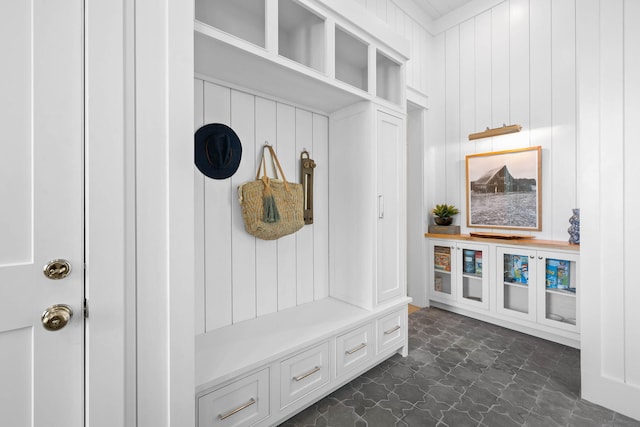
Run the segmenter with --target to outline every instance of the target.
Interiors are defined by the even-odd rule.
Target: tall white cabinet
[[[360,103],[330,115],[330,138],[336,149],[330,151],[330,215],[333,220],[330,225],[330,277],[332,285],[330,291],[332,296],[367,309],[372,309],[385,302],[390,301],[405,294],[406,235],[405,188],[405,120],[402,115],[371,103]]]
[[[305,293],[306,298],[291,305],[240,319],[196,335],[195,411],[199,426],[274,426],[394,354],[407,354],[406,240],[405,177],[405,63],[409,51],[407,42],[360,13],[360,9],[351,3],[334,0],[196,0],[195,43],[195,69],[197,80],[232,89],[231,106],[240,101],[251,112],[253,97],[241,95],[241,90],[261,100],[260,121],[253,126],[242,114],[243,135],[256,135],[255,129],[273,129],[272,137],[285,139],[291,126],[270,126],[268,105],[278,104],[272,116],[281,123],[279,115],[298,107],[328,118],[328,143],[322,142],[327,157],[317,168],[328,184],[328,196],[319,212],[329,212],[323,226],[308,225],[285,242],[252,242],[238,229],[237,206],[229,209],[234,235],[264,256],[277,252],[276,270],[287,260],[312,259],[314,251],[325,250],[328,263],[296,265],[295,279],[308,290],[307,282],[324,278],[321,288],[329,291]],[[279,302],[280,282],[271,288],[255,289],[255,301],[266,299]],[[223,291],[241,298],[258,286],[233,282]],[[315,136],[327,123],[321,119],[304,121],[311,114],[296,115]],[[208,281],[207,288],[195,293],[211,300],[219,289]],[[257,158],[252,151],[263,142],[257,141],[242,149],[249,162]],[[295,127],[293,137],[304,147],[306,135]],[[279,158],[291,155],[292,144],[282,144]],[[206,203],[195,208],[207,227]],[[255,272],[269,265],[255,255]],[[224,194],[216,199],[216,207],[233,197]],[[215,105],[214,91],[208,92],[207,103]],[[231,271],[231,276],[248,277],[243,271]],[[196,321],[213,314],[205,311]],[[330,243],[313,245],[313,239]],[[206,267],[205,256],[197,265]],[[242,267],[244,259],[232,264]],[[216,230],[225,224],[213,224]]]

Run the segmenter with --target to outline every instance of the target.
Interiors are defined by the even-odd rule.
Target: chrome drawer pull
[[[350,355],[366,347],[368,345],[365,343],[363,343],[358,346],[350,350],[345,351],[345,354]]]
[[[320,371],[321,367],[317,366],[313,368],[313,369],[306,373],[299,376],[293,377],[293,381],[294,379],[297,383],[298,382],[319,371]]]
[[[220,414],[218,417],[220,420],[224,420],[229,417],[247,408],[256,403],[256,400],[252,397],[248,402],[224,414]]]
[[[401,328],[402,327],[398,325],[393,328],[389,330],[384,332],[384,335],[388,335],[393,333]]]

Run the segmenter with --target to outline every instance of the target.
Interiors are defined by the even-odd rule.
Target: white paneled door
[[[29,426],[57,426],[74,427],[83,425],[83,197],[83,51],[83,0],[50,1],[1,0],[0,5],[0,162],[0,320],[0,425],[16,427]],[[51,265],[50,272],[55,279],[44,276],[43,267],[56,258],[67,260],[71,271],[61,263]],[[55,305],[67,305],[73,313],[65,326],[65,310]],[[45,330],[42,315],[49,308],[49,317],[46,323],[56,331]]]

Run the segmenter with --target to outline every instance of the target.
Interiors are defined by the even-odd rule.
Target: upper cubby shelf
[[[253,0],[196,0],[195,5],[195,13],[197,20],[223,31],[262,48],[266,48],[265,33],[266,35],[265,26],[266,19],[265,10],[265,2]]]
[[[408,58],[408,42],[376,23],[347,2],[330,0],[196,0],[195,42],[195,72],[202,76],[229,83],[329,113],[362,100],[381,100],[402,109],[404,105],[404,64]]]

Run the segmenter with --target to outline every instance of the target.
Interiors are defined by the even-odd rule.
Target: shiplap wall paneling
[[[257,273],[256,238],[245,232],[240,206],[235,196],[235,192],[228,196],[231,200],[232,232],[231,256],[232,266],[232,291],[233,323],[251,319],[256,317],[257,305],[257,294],[256,289]],[[230,178],[232,190],[248,180],[255,179],[256,168],[257,164],[256,155],[255,127],[256,123],[255,114],[255,96],[232,89],[230,106],[231,112],[231,126],[242,142],[244,148],[242,161],[236,173]],[[229,247],[216,246],[217,251],[228,251]],[[211,226],[217,226],[214,221]]]
[[[461,177],[464,172],[463,164],[459,160],[461,156],[460,111],[460,30],[457,26],[445,32],[445,97],[445,158],[447,162],[446,179],[445,183],[447,203],[452,203],[456,206],[461,206],[460,201],[465,199],[461,196]],[[444,199],[435,203],[445,203]]]
[[[625,360],[629,361],[626,365],[626,378],[628,383],[640,389],[640,341],[637,328],[630,325],[640,325],[640,312],[637,308],[640,303],[640,287],[636,285],[636,272],[634,267],[637,260],[640,255],[637,242],[640,235],[640,224],[637,220],[637,214],[640,210],[640,199],[637,195],[637,184],[640,180],[640,170],[637,166],[640,161],[640,145],[634,136],[638,130],[637,125],[640,121],[640,58],[637,47],[640,42],[640,28],[637,24],[640,20],[640,2],[627,0],[625,4],[624,23],[624,37],[626,41],[624,45],[624,86],[625,90],[624,105],[625,164],[624,171],[624,195],[625,205],[623,214],[625,219],[625,231],[631,238],[625,239],[624,247],[625,283],[625,304],[624,308],[625,316],[625,341],[626,345]]]
[[[313,150],[309,147],[310,157],[317,163],[314,172],[314,202],[313,250],[314,262],[313,266],[314,286],[314,300],[322,299],[329,296],[329,223],[328,212],[329,194],[328,183],[329,161],[329,126],[328,117],[314,113],[313,118]],[[325,208],[316,210],[315,206]]]
[[[204,230],[204,251],[205,305],[206,331],[218,328],[232,323],[232,254],[231,250],[232,240],[232,217],[230,208],[232,200],[232,189],[230,180],[215,180],[202,177],[204,189]],[[231,90],[208,82],[204,82],[204,124],[211,123],[219,123],[231,125]],[[246,162],[244,155],[242,160]]]
[[[313,240],[313,227],[304,227],[296,233],[297,245],[296,258],[297,256],[297,303],[298,305],[313,301],[314,295],[313,256],[314,245]],[[313,153],[313,126],[312,113],[300,109],[296,109],[296,149],[293,153],[297,156],[294,160],[296,167],[290,170],[296,174],[295,180],[300,181],[296,178],[300,175],[300,168],[299,153],[306,148],[311,153]]]
[[[624,168],[625,164],[624,147],[624,78],[624,51],[623,24],[624,2],[620,0],[607,1],[607,7],[601,8],[602,23],[600,28],[601,46],[606,46],[601,52],[601,102],[602,110],[607,113],[601,116],[601,167],[603,172],[600,191],[602,207],[624,206]],[[608,377],[625,380],[625,312],[619,308],[624,307],[625,270],[624,257],[625,253],[620,251],[625,246],[624,209],[607,209],[602,213],[611,227],[608,231],[610,235],[607,245],[615,244],[616,250],[602,251],[602,265],[606,266],[603,277],[606,281],[606,291],[601,293],[603,311],[601,321],[602,327],[607,335],[602,350],[602,373]]]
[[[475,112],[475,132],[481,131],[488,127],[491,127],[492,119],[492,76],[491,59],[492,55],[491,32],[491,24],[492,20],[491,11],[487,11],[474,18],[475,24],[475,88],[476,92],[475,103],[476,107]],[[475,148],[475,153],[479,153],[493,151],[492,138],[486,138],[468,142]],[[468,134],[461,136],[468,141]],[[466,206],[466,199],[463,205],[460,201],[461,206]]]
[[[572,208],[578,207],[577,174],[577,166],[578,150],[576,131],[577,121],[575,80],[576,80],[575,0],[553,0],[552,5],[552,53],[551,57],[552,73],[551,101],[552,109],[552,122],[551,145],[550,149],[552,174],[551,182],[544,189],[552,191],[552,215],[548,215],[549,220],[544,227],[551,236],[568,236],[567,231],[569,224],[568,220],[572,214]]]
[[[437,203],[458,203],[458,200],[447,200],[446,184],[448,167],[450,162],[447,162],[444,142],[445,138],[445,129],[444,124],[446,120],[445,109],[445,88],[443,83],[445,79],[445,35],[442,33],[434,37],[432,53],[432,76],[433,81],[432,88],[433,107],[428,113],[428,131],[430,136],[425,142],[425,180],[427,205],[432,207]],[[427,216],[427,223],[432,222],[431,215]]]
[[[204,233],[195,233],[194,240],[194,266],[195,270],[194,275],[195,286],[194,293],[195,335],[200,334],[205,332],[206,323],[205,312],[205,264],[204,260],[205,240]],[[194,165],[194,218],[195,228],[199,230],[204,230],[204,177],[200,171]],[[204,124],[204,81],[198,79],[194,79],[194,132]]]
[[[509,58],[510,76],[509,75],[510,87],[509,93],[510,113],[510,124],[520,124],[524,131],[509,136],[514,148],[523,148],[530,145],[530,134],[531,130],[530,121],[530,46],[529,36],[530,32],[529,17],[529,0],[510,0]]]
[[[432,204],[446,201],[464,209],[458,220],[463,226],[463,232],[471,231],[466,228],[466,188],[465,155],[540,145],[543,149],[542,178],[542,232],[532,234],[542,238],[566,240],[571,209],[578,205],[577,188],[577,162],[575,66],[575,2],[571,0],[544,1],[512,0],[506,1],[451,28],[444,32],[444,53],[437,60],[445,60],[445,72],[440,74],[438,65],[434,63],[430,97],[435,111],[444,101],[445,121],[435,120],[430,144],[445,145],[445,155],[436,158],[446,163],[446,193],[438,198],[427,200]],[[523,132],[468,142],[468,133],[514,123],[523,125]],[[426,180],[438,179],[441,171],[437,169],[427,175]],[[438,49],[439,35],[433,39],[435,59]]]
[[[492,118],[490,128],[500,127],[504,124],[511,125],[510,110],[510,51],[509,46],[510,42],[509,19],[509,2],[505,2],[495,7],[491,11],[491,110]],[[492,150],[499,151],[514,148],[510,135],[492,138]]]
[[[232,127],[242,141],[243,153],[241,165],[234,176],[225,180],[214,180],[205,177],[195,169],[196,205],[196,314],[196,332],[201,333],[326,297],[328,292],[328,117],[292,106],[196,78],[195,83],[195,128],[207,123],[224,123]],[[246,233],[237,196],[237,187],[244,182],[254,179],[265,140],[273,145],[289,181],[300,182],[300,152],[306,148],[321,172],[315,176],[315,223],[305,227],[297,233],[274,241],[264,241],[253,237]],[[268,161],[270,176],[275,175]]]
[[[637,166],[640,161],[635,125],[640,119],[640,106],[637,99],[640,94],[640,61],[637,54],[640,35],[637,24],[640,14],[639,2],[627,0],[584,0],[576,3],[577,58],[579,103],[580,175],[582,231],[581,266],[582,293],[581,304],[583,316],[581,341],[582,393],[584,398],[640,420],[640,346],[638,336],[640,293],[637,284],[637,260],[640,256],[639,241],[637,182],[640,177]]]
[[[255,239],[256,273],[255,281],[256,297],[256,317],[278,311],[278,262],[277,241],[270,241]],[[255,97],[255,133],[256,149],[260,150],[266,141],[278,151],[276,132],[276,102],[259,97]],[[256,158],[255,169],[260,162],[259,154]],[[276,177],[271,170],[269,176]],[[284,169],[290,171],[293,169]]]
[[[290,254],[290,256],[278,256],[278,306],[279,310],[297,306],[297,259],[295,255],[297,252],[297,240],[295,235],[288,235],[277,240],[278,254]],[[296,148],[296,109],[289,105],[278,103],[277,108],[277,148],[282,153],[294,153]],[[295,168],[295,160],[293,156],[288,156],[282,155],[280,159],[283,168],[287,171],[293,171]]]
[[[476,143],[468,140],[468,134],[476,132],[475,113],[476,93],[475,78],[476,62],[477,60],[475,52],[475,20],[471,19],[461,24],[459,28],[460,46],[459,52],[460,58],[459,63],[460,67],[459,114],[459,124],[460,132],[459,136],[460,154],[459,158],[464,160],[461,163],[460,177],[457,181],[459,191],[455,194],[459,194],[458,200],[453,204],[464,212],[465,201],[467,193],[466,184],[466,165],[464,161],[466,155],[475,153],[475,149]],[[466,218],[459,215],[459,220],[464,231],[466,228]]]
[[[542,146],[542,220],[543,233],[551,238],[552,234],[547,232],[551,222],[553,205],[552,201],[553,191],[551,187],[553,176],[551,168],[551,158],[552,106],[551,102],[552,78],[551,53],[552,44],[551,35],[551,0],[530,2],[530,87],[530,140],[531,146]]]

